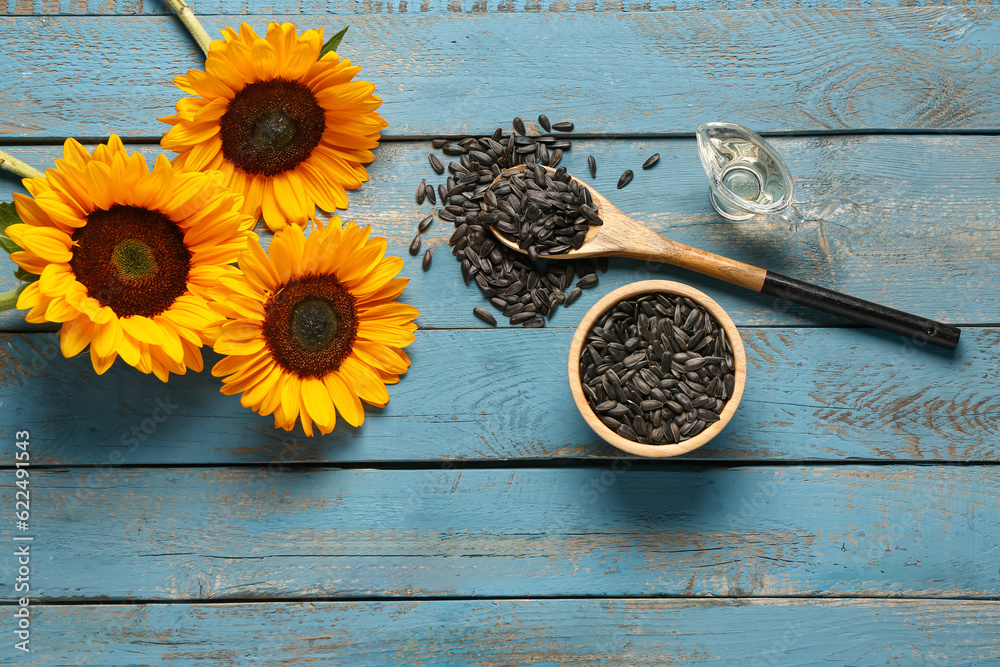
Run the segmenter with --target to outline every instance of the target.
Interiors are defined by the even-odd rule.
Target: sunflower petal
[[[351,426],[358,427],[364,422],[364,411],[359,397],[352,392],[341,377],[337,370],[326,375],[323,380],[329,391],[337,410]]]

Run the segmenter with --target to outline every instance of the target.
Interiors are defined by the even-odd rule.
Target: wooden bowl
[[[597,302],[584,316],[573,337],[569,353],[568,370],[570,388],[578,410],[590,427],[603,439],[617,448],[636,455],[650,457],[671,457],[687,453],[701,447],[724,429],[738,408],[746,382],[746,355],[739,331],[727,313],[712,299],[705,294],[691,287],[677,282],[652,280],[632,283],[611,292]],[[620,436],[602,422],[590,406],[582,389],[579,367],[587,336],[599,318],[620,301],[655,292],[660,292],[683,296],[705,308],[724,330],[733,349],[735,388],[725,405],[718,421],[708,426],[696,436],[675,444],[655,445],[639,443]]]

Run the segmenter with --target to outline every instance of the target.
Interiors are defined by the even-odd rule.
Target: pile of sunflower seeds
[[[500,199],[489,188],[501,171],[516,165],[541,165],[555,168],[571,145],[570,140],[552,135],[526,136],[524,122],[518,117],[513,124],[519,133],[505,134],[500,127],[489,137],[468,136],[433,140],[432,145],[446,155],[458,159],[445,165],[435,156],[428,159],[432,169],[449,174],[446,181],[435,188],[422,180],[416,191],[417,203],[439,199],[442,206],[435,211],[442,221],[453,223],[455,230],[449,241],[466,284],[474,281],[487,299],[514,325],[543,327],[546,317],[551,317],[560,304],[567,306],[579,298],[583,290],[598,285],[596,270],[607,271],[607,260],[567,260],[548,263],[541,268],[531,258],[509,249],[495,239],[488,227],[503,221],[495,209]],[[488,324],[495,324],[495,320],[486,309],[478,308],[473,313]],[[551,128],[572,128],[570,124],[556,123]]]
[[[605,425],[622,437],[641,443],[657,445],[679,443],[700,433],[710,424],[716,422],[735,388],[733,351],[725,331],[705,309],[685,297],[656,292],[620,302],[603,315],[588,334],[579,367],[583,391],[592,409]]]
[[[582,186],[567,173],[565,167],[558,167],[551,175],[542,165],[536,165],[521,172],[505,172],[493,187],[483,194],[488,213],[479,216],[480,221],[495,225],[496,229],[527,252],[534,261],[541,255],[556,255],[582,247],[590,225],[603,225],[588,188]]]

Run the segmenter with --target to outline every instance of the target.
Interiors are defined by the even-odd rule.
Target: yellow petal
[[[61,350],[65,358],[70,358],[76,356],[90,343],[94,332],[94,325],[90,322],[89,318],[83,317],[79,317],[76,319],[65,323],[62,327],[59,334]]]
[[[287,375],[282,392],[281,408],[284,413],[293,419],[299,413],[301,392],[300,387],[301,381],[297,376],[291,375]]]
[[[277,75],[279,66],[278,54],[274,47],[267,41],[259,39],[252,44],[251,51],[251,55],[254,65],[255,72],[259,80],[264,81],[268,81],[272,79]]]
[[[383,405],[388,402],[389,398],[386,388],[376,373],[360,361],[352,354],[343,361],[338,372],[341,378],[349,384],[362,400],[374,404]]]
[[[334,406],[329,391],[323,381],[315,378],[303,379],[301,386],[302,403],[314,421],[322,427],[328,426],[335,418]]]
[[[118,320],[114,319],[107,323],[100,326],[96,336],[93,341],[93,346],[99,357],[107,357],[114,353],[119,349],[123,336],[123,332]]]
[[[141,316],[133,316],[131,317],[121,318],[120,322],[125,332],[137,340],[152,345],[162,345],[165,341],[164,333],[158,325],[150,318]]]
[[[326,375],[323,379],[329,391],[337,410],[350,425],[357,427],[364,422],[364,411],[359,398],[349,390],[347,386],[336,371]]]
[[[72,241],[69,235],[62,231],[53,227],[35,227],[25,224],[16,224],[7,227],[6,231],[9,237],[22,248],[29,251],[50,262],[66,264],[73,258],[70,249]]]
[[[100,375],[107,371],[111,366],[117,357],[117,353],[112,353],[110,356],[104,357],[99,356],[92,345],[90,351],[92,364],[96,373]]]
[[[217,353],[225,355],[246,355],[258,352],[264,348],[265,344],[262,337],[254,340],[238,341],[228,341],[224,339],[217,340],[213,348]]]

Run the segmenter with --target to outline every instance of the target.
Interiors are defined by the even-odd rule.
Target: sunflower
[[[348,223],[345,227],[335,215],[325,228],[320,225],[307,237],[300,227],[287,227],[275,234],[267,255],[258,242],[250,242],[238,261],[242,275],[222,277],[220,288],[212,292],[213,308],[229,321],[213,325],[214,351],[227,356],[213,367],[212,374],[223,378],[223,394],[241,394],[241,404],[263,415],[274,414],[275,426],[291,430],[299,417],[306,435],[313,435],[312,421],[324,435],[334,429],[337,412],[352,426],[360,426],[365,419],[361,401],[383,408],[389,399],[385,385],[396,383],[409,366],[409,359],[402,349],[413,341],[417,308],[395,301],[409,280],[395,277],[404,264],[400,257],[385,257],[386,239],[370,237],[370,228]]]
[[[14,193],[15,205],[23,223],[7,227],[7,234],[23,249],[10,256],[23,269],[41,277],[21,292],[16,307],[30,310],[25,318],[29,323],[61,322],[60,341],[63,355],[71,358],[89,346],[95,372],[102,375],[118,357],[145,373],[152,373],[166,382],[170,373],[183,374],[187,368],[202,370],[203,329],[218,318],[208,306],[207,292],[223,275],[237,273],[231,263],[253,235],[253,219],[241,212],[242,198],[225,188],[220,173],[177,173],[165,155],[159,155],[151,171],[141,153],[128,154],[118,136],[112,136],[107,144],[98,146],[91,155],[74,139],[66,140],[62,158],[42,177],[23,180],[31,197]]]
[[[197,97],[182,98],[176,105],[176,115],[159,119],[174,126],[162,138],[161,147],[178,153],[174,165],[189,171],[216,169],[225,173],[229,187],[245,196],[244,211],[259,220],[261,212],[268,227],[275,232],[288,224],[304,225],[315,216],[316,206],[329,212],[349,206],[345,189],[357,189],[369,177],[363,164],[373,161],[372,149],[378,146],[381,131],[387,124],[376,111],[383,101],[372,94],[375,86],[367,81],[351,81],[361,69],[332,51],[319,58],[323,45],[323,30],[308,30],[298,37],[293,23],[270,23],[265,39],[260,37],[244,22],[239,33],[228,27],[223,30],[224,40],[212,41],[204,72],[193,70],[173,80],[180,89]]]

